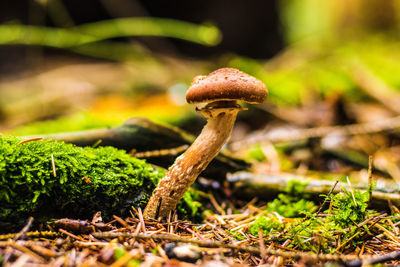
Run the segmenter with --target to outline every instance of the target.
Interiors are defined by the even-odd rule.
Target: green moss
[[[258,162],[262,162],[262,161],[266,160],[266,157],[264,153],[260,144],[256,144],[251,147],[249,153],[248,151],[247,158],[250,160],[254,160]]]
[[[183,197],[181,202],[178,205],[178,211],[179,209],[181,215],[191,218],[193,218],[197,219],[200,215],[201,214],[199,211],[202,206],[202,205],[198,200],[201,198],[199,193],[196,189],[190,188],[189,188],[188,192],[185,193]]]
[[[248,229],[248,232],[257,237],[260,229],[267,240],[271,240],[271,237],[275,237],[280,243],[290,238],[291,241],[288,247],[300,250],[309,251],[316,253],[335,253],[338,245],[338,235],[343,242],[343,250],[349,249],[353,249],[365,242],[365,234],[373,236],[367,225],[360,227],[356,225],[372,217],[375,212],[367,209],[369,198],[369,192],[373,189],[374,185],[369,186],[368,190],[364,192],[357,190],[350,191],[345,189],[342,192],[326,196],[331,204],[331,208],[324,213],[330,216],[318,216],[314,213],[316,205],[303,199],[308,196],[303,192],[307,184],[296,181],[291,181],[286,189],[286,193],[281,195],[272,202],[268,204],[268,211],[274,211],[266,215],[260,215]],[[285,223],[282,223],[282,218],[279,219],[275,212],[285,217],[292,217],[295,219],[283,219]]]
[[[231,231],[227,231],[228,234],[233,238],[238,241],[246,240],[248,238],[245,236],[240,232]]]
[[[308,197],[304,193],[307,183],[299,181],[294,180],[290,180],[287,187],[285,189],[285,194],[279,194],[278,197],[268,204],[268,211],[274,211],[283,216],[287,218],[303,217],[305,212],[312,212],[316,210],[317,206],[312,201],[304,200]]]
[[[130,156],[124,151],[109,147],[92,148],[88,147],[83,148],[61,142],[47,141],[33,141],[22,144],[20,138],[0,136],[0,222],[5,222],[17,224],[22,220],[26,220],[27,216],[34,216],[36,220],[62,216],[77,218],[89,218],[97,211],[102,211],[104,218],[110,218],[112,214],[127,215],[128,209],[132,206],[144,208],[159,179],[163,176],[164,171],[155,169],[144,161]],[[185,196],[184,203],[180,205],[180,210],[189,215],[193,214],[191,208],[198,208],[198,204],[193,201],[196,195]],[[56,176],[53,175],[52,156],[54,161]]]
[[[331,198],[332,202],[332,213],[331,220],[340,228],[345,228],[349,226],[354,226],[364,221],[366,217],[367,213],[367,209],[369,200],[369,190],[373,190],[371,186],[367,191],[363,192],[359,190],[355,190],[351,191],[344,189],[342,190],[344,191],[335,195]]]
[[[272,217],[262,216],[258,217],[255,222],[250,226],[249,231],[252,235],[257,236],[258,236],[259,229],[260,230],[262,230],[263,236],[268,236],[272,233],[270,232],[273,231],[277,232],[283,230],[284,226],[282,223],[281,223],[276,219]]]

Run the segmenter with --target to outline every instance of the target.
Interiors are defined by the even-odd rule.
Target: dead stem
[[[16,241],[21,238],[21,239],[25,237],[25,235],[29,230],[34,220],[34,218],[33,217],[29,217],[29,218],[26,224],[21,230],[20,232],[13,237],[13,240]]]

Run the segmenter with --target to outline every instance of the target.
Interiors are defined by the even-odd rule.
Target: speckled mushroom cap
[[[254,77],[234,68],[222,68],[213,72],[206,76],[196,76],[193,81],[186,94],[186,99],[188,103],[199,103],[221,101],[230,101],[239,100],[255,104],[262,103],[267,97],[268,91],[264,83]]]

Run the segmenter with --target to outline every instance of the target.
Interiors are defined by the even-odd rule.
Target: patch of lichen
[[[54,217],[66,216],[76,218],[89,218],[97,211],[102,211],[104,217],[109,219],[112,214],[121,215],[126,215],[131,206],[144,208],[159,179],[163,176],[164,171],[154,168],[144,161],[130,156],[124,151],[109,147],[92,148],[88,147],[83,148],[61,142],[55,142],[50,140],[21,143],[21,139],[14,137],[5,137],[0,135],[0,223],[5,225],[16,224],[32,215],[36,219],[48,219]],[[182,205],[185,213],[189,215],[193,212],[186,211],[193,206],[193,196],[186,197],[186,204]],[[56,176],[53,171],[53,160],[55,168]]]

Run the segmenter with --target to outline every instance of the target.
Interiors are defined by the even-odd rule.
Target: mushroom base
[[[144,211],[144,217],[155,219],[159,217],[167,217],[170,211],[174,210],[177,204],[188,189],[194,182],[198,176],[208,165],[211,161],[218,153],[229,137],[236,119],[237,114],[242,108],[234,102],[232,105],[222,105],[222,107],[206,107],[199,110],[208,120],[201,133],[191,146],[181,155],[176,159],[175,163],[171,166],[166,174],[160,181]]]

